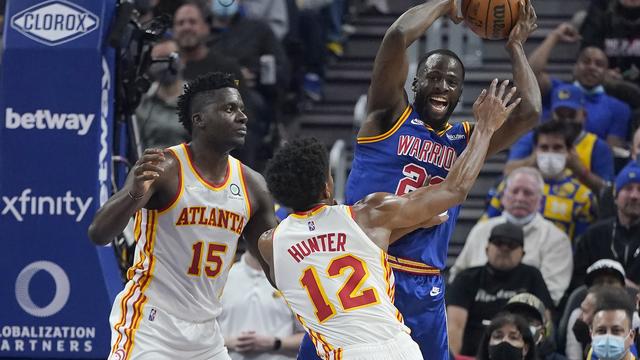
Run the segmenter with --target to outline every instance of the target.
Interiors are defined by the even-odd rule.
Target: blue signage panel
[[[114,53],[105,42],[115,9],[115,0],[9,0],[5,14],[5,43],[0,78],[0,221],[2,252],[0,256],[0,357],[45,358],[105,358],[109,352],[110,333],[108,318],[113,299],[122,286],[112,248],[97,248],[90,243],[86,234],[94,213],[110,194],[114,80]]]

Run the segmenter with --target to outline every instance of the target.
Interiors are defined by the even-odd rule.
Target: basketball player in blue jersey
[[[440,183],[446,177],[453,163],[466,147],[474,127],[468,122],[449,124],[449,119],[462,93],[464,77],[464,66],[456,54],[451,51],[442,49],[430,51],[421,58],[413,81],[414,103],[410,105],[404,86],[408,73],[409,62],[405,51],[411,44],[422,36],[436,19],[448,14],[455,23],[460,21],[454,0],[431,0],[408,10],[387,30],[376,57],[368,95],[367,116],[359,132],[353,162],[346,189],[346,202],[350,205],[374,192],[388,192],[402,195],[424,185]],[[461,206],[457,206],[448,210],[449,219],[441,225],[412,232],[389,247],[390,261],[396,277],[396,305],[403,315],[413,338],[420,346],[424,358],[430,360],[448,359],[448,345],[444,296],[444,280],[439,273],[446,265],[448,244]],[[541,107],[541,95],[535,76],[527,60],[523,46],[530,33],[536,28],[536,14],[529,0],[520,2],[519,18],[506,43],[506,49],[511,59],[514,81],[522,102],[502,127],[492,137],[489,149],[489,156],[509,146],[537,124]],[[299,359],[314,359],[309,339],[304,338]]]

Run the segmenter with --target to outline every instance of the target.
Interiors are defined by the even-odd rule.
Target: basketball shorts
[[[166,312],[149,304],[143,305],[141,310],[136,313],[135,306],[128,308],[123,315],[118,295],[111,312],[110,321],[112,331],[111,342],[111,351],[108,360],[168,360],[183,359],[206,360],[230,360],[217,320],[196,323],[179,319]]]
[[[330,359],[349,360],[423,360],[419,347],[412,339],[410,335],[404,332],[400,332],[395,338],[385,341],[377,343],[362,344],[347,346],[340,349],[339,355],[333,355],[329,357]],[[320,359],[315,350],[312,343],[309,350],[305,345],[306,354],[299,353],[298,359]]]
[[[444,278],[439,275],[415,275],[400,271],[394,271],[395,281],[395,305],[404,317],[404,322],[411,330],[411,335],[413,339],[419,346],[425,360],[449,360],[449,355],[445,301],[445,287]]]
[[[395,338],[380,343],[370,344],[363,344],[344,347],[340,358],[346,360],[423,360],[419,347],[412,339],[410,335],[404,332],[400,332]]]
[[[411,329],[411,337],[419,346],[424,360],[449,360],[449,354],[446,317],[446,312],[444,296],[445,284],[442,276],[415,275],[395,270],[394,274],[395,278],[395,305],[403,315],[405,324]],[[298,353],[297,360],[320,360],[309,336],[305,334]]]

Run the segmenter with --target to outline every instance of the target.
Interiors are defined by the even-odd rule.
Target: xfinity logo
[[[53,113],[45,109],[41,109],[37,110],[33,113],[28,112],[22,113],[16,112],[12,107],[7,107],[5,117],[5,125],[7,129],[16,129],[20,128],[27,129],[63,129],[77,131],[78,135],[82,136],[87,134],[95,117],[95,114],[57,113]]]
[[[36,41],[49,46],[56,46],[73,40],[89,33],[98,28],[99,20],[96,15],[77,5],[63,0],[51,0],[33,6],[18,13],[11,18],[11,27],[26,36]]]
[[[86,213],[93,199],[92,197],[85,199],[72,195],[72,191],[68,191],[62,196],[37,196],[32,193],[32,189],[27,188],[22,191],[20,195],[10,197],[8,196],[2,196],[4,207],[0,215],[12,215],[18,222],[22,222],[27,215],[37,216],[41,215],[62,216],[72,216],[76,222],[81,222]]]

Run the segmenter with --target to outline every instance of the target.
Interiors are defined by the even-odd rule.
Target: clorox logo
[[[61,0],[51,0],[28,8],[18,13],[11,18],[11,27],[26,36],[36,41],[49,46],[56,46],[71,41],[89,33],[98,28],[99,20],[96,15],[77,5]]]

